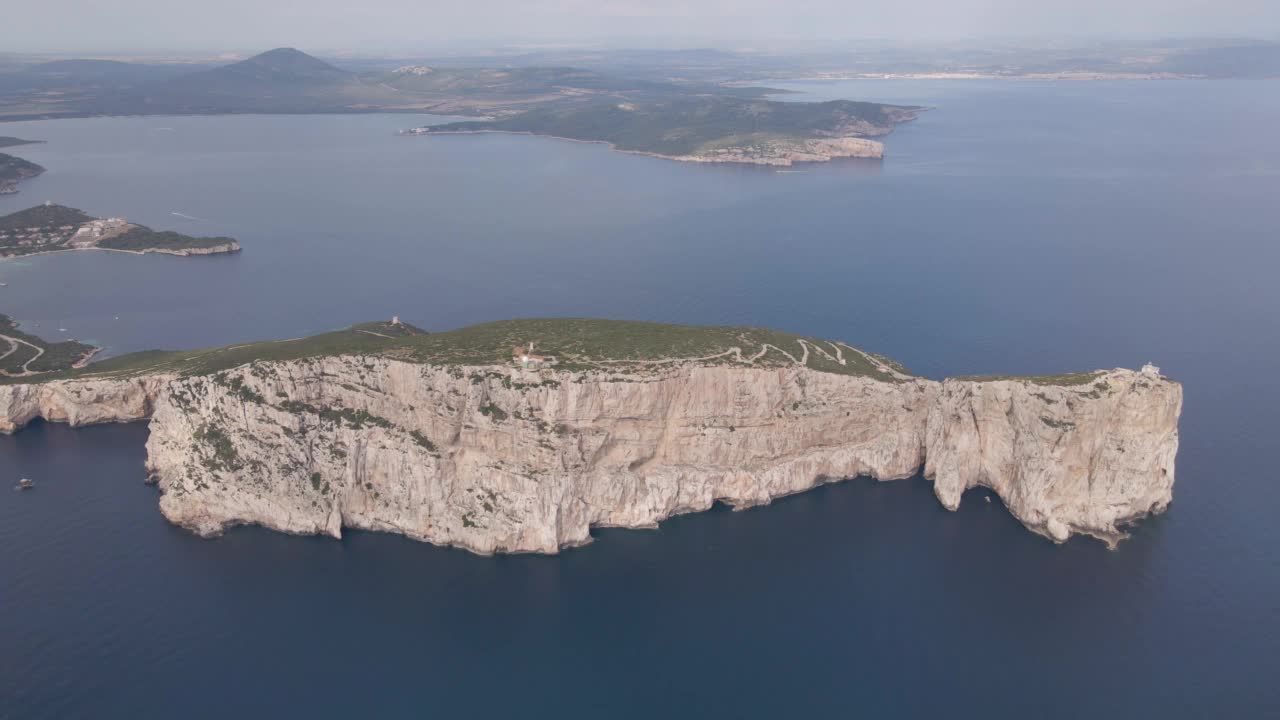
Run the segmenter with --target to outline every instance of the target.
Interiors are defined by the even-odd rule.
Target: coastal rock
[[[178,256],[189,256],[221,254],[240,252],[242,248],[236,240],[230,242],[204,247],[192,247],[173,249],[160,247],[156,248],[150,248],[140,251],[141,254],[153,253],[166,254]]]
[[[1022,379],[935,381],[895,374],[892,380],[817,371],[800,365],[768,368],[682,363],[642,372],[429,365],[377,356],[347,355],[284,361],[261,361],[209,375],[54,381],[0,386],[0,431],[10,432],[37,417],[77,425],[151,418],[147,469],[161,490],[160,509],[169,520],[208,537],[239,524],[256,524],[286,532],[340,537],[343,527],[385,531],[481,553],[552,552],[589,542],[591,527],[650,527],[673,515],[710,509],[717,501],[743,508],[854,476],[896,481],[924,471],[942,505],[954,511],[968,488],[989,487],[1025,526],[1059,543],[1078,533],[1114,543],[1123,537],[1122,524],[1166,508],[1172,497],[1182,387],[1152,371],[1113,370],[1063,385]]]
[[[858,137],[813,138],[800,142],[772,144],[764,146],[729,147],[692,155],[663,157],[687,162],[738,163],[769,165],[788,167],[796,163],[825,162],[842,158],[859,158],[880,159],[884,157],[884,144],[878,141]]]
[[[0,385],[0,433],[12,433],[38,418],[53,422],[67,423],[74,427],[95,424],[143,420],[150,417],[155,397],[174,378],[164,375],[147,375],[131,378],[103,380],[72,380],[42,383],[20,383]]]
[[[1029,528],[1061,543],[1075,533],[1092,535],[1112,544],[1124,535],[1119,526],[1147,515],[1163,512],[1171,500],[1177,444],[1177,424],[1182,402],[1181,386],[1153,374],[1113,371],[1086,385],[1063,386],[1012,381],[944,381],[928,418],[926,477],[934,482],[935,494],[947,509],[957,509],[964,491],[979,486],[993,490],[1020,521]]]

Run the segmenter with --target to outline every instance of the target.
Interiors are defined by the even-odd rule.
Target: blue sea
[[[857,478],[743,512],[717,511],[671,519],[656,530],[599,530],[593,544],[554,556],[481,557],[381,534],[349,532],[341,542],[242,528],[208,541],[166,524],[144,479],[145,424],[79,428],[39,423],[0,442],[0,718],[867,717],[883,718],[1280,717],[1280,687],[1272,677],[1280,648],[1280,484],[1269,458],[1280,423],[1280,82],[860,81],[786,84],[795,99],[847,98],[926,105],[932,109],[887,138],[887,158],[777,169],[685,164],[612,152],[607,147],[520,136],[397,137],[394,131],[434,120],[406,115],[97,118],[3,124],[3,133],[49,142],[7,150],[49,169],[0,201],[0,214],[49,200],[182,233],[237,236],[245,251],[231,257],[171,258],[82,251],[0,263],[0,308],[41,336],[95,341],[112,353],[300,336],[394,315],[436,331],[506,317],[567,315],[770,327],[842,340],[895,357],[920,374],[1048,373],[1155,363],[1186,386],[1174,501],[1167,514],[1141,522],[1115,552],[1088,538],[1057,546],[1025,530],[981,490],[969,493],[955,514],[940,508],[923,478],[883,484]],[[37,480],[32,492],[8,492],[20,476]]]

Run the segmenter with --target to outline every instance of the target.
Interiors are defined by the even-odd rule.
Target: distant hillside
[[[377,104],[380,96],[392,95],[393,91],[375,88],[367,92],[358,77],[295,49],[280,48],[228,65],[183,75],[141,88],[138,96],[126,99],[132,106],[145,108],[144,112],[158,113],[195,114],[230,112],[343,112],[361,103]]]
[[[0,73],[0,95],[11,94],[52,92],[69,93],[71,101],[81,97],[81,93],[117,92],[193,72],[193,66],[184,64],[157,65],[104,60],[64,60],[25,66]]]
[[[253,94],[265,91],[295,90],[305,86],[330,86],[353,82],[355,75],[293,48],[278,48],[232,64],[177,77],[165,84],[169,87],[189,92],[207,92],[223,94]]]
[[[156,114],[399,112],[432,112],[446,114],[505,116],[550,103],[571,104],[607,95],[616,97],[636,95],[669,96],[698,92],[743,96],[759,96],[759,89],[725,88],[622,77],[574,67],[558,66],[507,68],[445,67],[408,65],[387,70],[351,72],[295,49],[281,47],[233,64],[196,70],[92,60],[69,60],[29,67],[21,72],[0,73],[0,119],[95,115]]]
[[[78,209],[55,204],[42,204],[0,217],[0,231],[34,228],[45,230],[57,229],[66,226],[78,226],[95,218]]]
[[[417,65],[399,67],[388,73],[375,74],[382,81],[398,89],[439,94],[464,93],[471,95],[545,94],[558,92],[564,89],[615,92],[640,91],[672,91],[671,84],[617,77],[585,69],[570,67],[470,68],[445,68]]]

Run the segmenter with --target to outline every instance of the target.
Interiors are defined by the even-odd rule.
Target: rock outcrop
[[[857,137],[810,138],[789,142],[775,142],[761,145],[724,147],[691,155],[674,156],[660,155],[669,159],[691,162],[756,164],[789,167],[797,163],[824,162],[844,158],[883,159],[885,148],[883,142]]]
[[[164,247],[149,248],[139,251],[140,254],[155,253],[179,256],[191,256],[236,253],[243,250],[237,240],[201,247],[168,248]]]
[[[10,434],[38,418],[53,422],[67,423],[74,427],[94,424],[137,421],[149,418],[152,412],[154,400],[174,377],[166,375],[146,375],[132,378],[19,383],[0,385],[0,433]]]
[[[0,430],[10,432],[36,417],[79,424],[151,418],[147,468],[161,489],[160,509],[169,520],[208,536],[238,524],[258,524],[286,532],[340,536],[343,527],[384,531],[479,552],[553,552],[589,541],[592,526],[649,527],[672,515],[709,509],[717,500],[743,508],[844,478],[903,479],[923,471],[944,506],[955,510],[965,489],[991,488],[1025,526],[1060,543],[1078,532],[1116,543],[1126,522],[1164,510],[1171,501],[1182,387],[1153,371],[1114,370],[1075,384],[1051,384],[1023,379],[934,381],[906,376],[885,379],[823,372],[800,366],[765,368],[687,363],[639,372],[524,370],[508,366],[431,366],[377,356],[353,355],[255,363],[212,375],[59,381],[0,387]]]

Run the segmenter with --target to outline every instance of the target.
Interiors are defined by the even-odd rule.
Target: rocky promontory
[[[195,237],[171,231],[157,231],[143,225],[132,223],[121,217],[95,218],[77,209],[48,202],[0,217],[0,258],[79,250],[105,250],[138,254],[156,253],[183,256],[220,254],[240,252],[241,247],[237,241],[228,237]]]
[[[969,487],[989,487],[1027,528],[1059,542],[1081,533],[1115,544],[1127,523],[1165,509],[1172,499],[1182,388],[1151,367],[1063,376],[931,380],[911,375],[890,360],[841,344],[745,328],[691,328],[597,321],[514,321],[431,335],[403,331],[399,323],[372,324],[310,340],[106,361],[44,382],[0,384],[0,430],[11,432],[36,417],[79,424],[150,419],[147,468],[161,490],[160,509],[169,520],[207,536],[240,524],[257,524],[287,532],[341,537],[343,527],[379,530],[479,552],[554,552],[590,541],[591,527],[649,527],[676,514],[706,510],[719,501],[741,508],[847,478],[903,479],[924,472],[942,505],[954,510]]]

